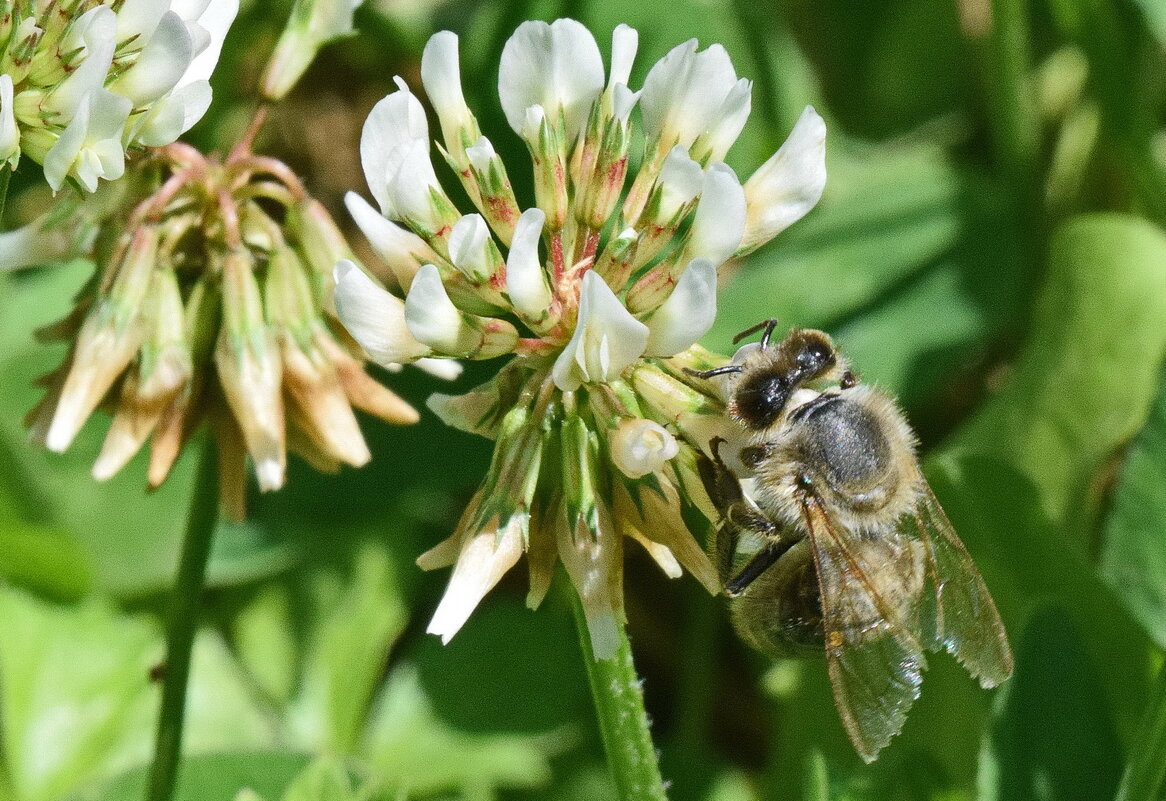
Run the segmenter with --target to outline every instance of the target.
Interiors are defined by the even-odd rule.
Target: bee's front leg
[[[744,496],[739,480],[728,468],[720,456],[719,447],[726,441],[718,437],[710,441],[711,459],[701,459],[700,473],[710,498],[723,516],[723,521],[715,532],[712,550],[719,577],[727,595],[732,596],[738,595],[781,556],[793,543],[784,536],[782,529],[753,506]],[[741,532],[753,535],[767,544],[751,559],[738,574],[733,575],[733,564]]]

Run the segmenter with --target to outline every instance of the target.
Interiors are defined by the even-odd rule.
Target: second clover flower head
[[[236,0],[25,0],[0,8],[0,167],[15,167],[22,154],[43,166],[46,180],[54,192],[69,181],[92,193],[101,179],[116,180],[124,174],[126,149],[168,145],[200,119],[211,103],[209,77],[217,61],[224,37],[239,8]]]
[[[670,576],[687,567],[712,593],[718,590],[715,572],[697,541],[716,517],[697,473],[698,452],[726,425],[721,398],[684,372],[722,363],[695,344],[715,320],[717,270],[724,262],[757,248],[811,209],[825,188],[824,123],[808,106],[783,147],[743,185],[722,159],[740,132],[749,111],[751,82],[738,77],[723,47],[699,50],[695,40],[680,44],[649,70],[642,90],[627,85],[639,42],[636,31],[622,24],[613,33],[611,68],[606,75],[596,40],[578,21],[523,22],[502,50],[498,89],[504,116],[530,152],[534,177],[534,206],[519,203],[502,160],[463,98],[456,35],[446,31],[433,36],[422,55],[421,80],[442,128],[436,149],[453,170],[477,210],[463,215],[436,178],[425,110],[404,81],[372,110],[361,135],[362,164],[377,209],[353,193],[347,200],[350,212],[388,268],[386,286],[345,264],[337,269],[338,316],[369,356],[378,361],[429,358],[483,359],[513,355],[494,379],[462,396],[434,395],[429,405],[449,424],[496,440],[490,471],[449,539],[420,558],[422,567],[456,566],[429,630],[447,639],[458,630],[486,592],[525,554],[530,565],[530,606],[542,601],[559,560],[582,600],[597,658],[610,656],[623,615],[622,556],[625,536],[638,541]],[[404,327],[415,349],[405,354],[389,332]],[[631,157],[638,126],[644,137],[643,158]]]

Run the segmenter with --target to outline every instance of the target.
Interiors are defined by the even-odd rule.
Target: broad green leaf
[[[0,508],[0,574],[13,583],[57,600],[74,600],[81,597],[89,589],[92,579],[88,557],[78,540],[65,530],[27,522],[17,514],[11,514],[7,508]]]
[[[259,801],[263,799],[279,799],[284,789],[309,763],[309,756],[275,751],[242,751],[240,752],[200,755],[184,759],[173,801]],[[143,767],[123,775],[99,788],[91,789],[72,797],[69,801],[128,801],[145,797],[147,768]]]
[[[492,798],[496,790],[504,788],[538,788],[551,780],[550,758],[563,750],[569,740],[562,734],[534,735],[469,733],[451,729],[436,716],[418,680],[416,669],[405,663],[391,672],[377,699],[362,749],[376,770],[390,798],[394,791],[420,795],[458,791],[467,798],[478,799]]]
[[[1128,215],[1096,214],[1076,217],[1055,232],[1050,247],[1048,275],[1033,317],[1030,336],[1008,385],[960,435],[960,447],[1001,453],[1037,485],[1042,506],[1051,520],[1064,528],[1067,541],[1084,550],[1082,539],[1096,513],[1103,487],[1099,480],[1107,460],[1143,426],[1155,396],[1166,342],[1166,234],[1143,220]]]
[[[312,747],[343,753],[353,753],[377,686],[383,674],[390,647],[407,623],[408,615],[397,586],[392,567],[382,550],[367,546],[359,552],[346,587],[335,574],[318,574],[314,586],[317,608],[326,610],[316,623],[306,650],[300,691],[289,709],[289,721],[300,742]]]
[[[351,780],[346,769],[341,762],[334,758],[323,757],[316,760],[294,779],[284,792],[281,801],[354,801],[355,797]]]
[[[1018,215],[1000,199],[998,188],[968,170],[955,168],[934,146],[863,148],[842,141],[831,155],[831,178],[821,205],[728,277],[719,298],[718,319],[706,342],[712,349],[732,354],[731,336],[761,320],[776,316],[783,326],[821,327],[831,331],[861,377],[893,393],[912,410],[948,387],[953,374],[974,369],[997,340],[1018,326],[1026,296],[1025,232],[1017,225]]]
[[[1166,647],[1166,511],[1166,383],[1161,383],[1158,398],[1149,420],[1135,442],[1121,471],[1105,531],[1100,570],[1103,578],[1160,647]]]
[[[0,587],[0,703],[4,724],[4,752],[18,801],[53,801],[146,762],[152,750],[158,690],[148,677],[163,655],[162,638],[155,621],[145,616],[118,614],[105,602],[93,598],[73,607],[42,602],[20,591]],[[268,717],[258,709],[220,638],[205,632],[196,642],[188,704],[186,747],[188,753],[235,748],[271,746],[275,738]]]
[[[720,342],[763,319],[775,316],[787,324],[816,327],[830,326],[932,264],[958,243],[961,222],[959,212],[960,175],[936,148],[859,148],[828,138],[828,185],[819,206],[729,276],[719,298],[718,318],[708,341]]]
[[[990,753],[998,783],[991,797],[996,801],[1089,801],[1112,798],[1121,774],[1121,749],[1100,680],[1101,667],[1091,660],[1073,619],[1054,606],[1035,614],[1021,638],[1017,650],[1017,669],[992,730]]]

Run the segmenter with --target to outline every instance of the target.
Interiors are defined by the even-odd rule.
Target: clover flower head
[[[28,0],[0,9],[0,142],[0,166],[15,167],[22,153],[44,167],[46,181],[55,192],[69,181],[89,192],[95,191],[99,180],[114,180],[124,175],[126,149],[170,144],[202,117],[212,97],[208,79],[218,59],[224,37],[237,12],[239,0]]]
[[[223,160],[207,157],[187,145],[173,144],[153,151],[142,169],[82,200],[77,198],[73,214],[55,214],[0,237],[0,269],[27,266],[33,261],[87,254],[98,269],[67,318],[41,332],[42,338],[68,341],[70,349],[60,367],[44,379],[46,395],[28,417],[33,439],[53,451],[65,451],[96,407],[106,406],[114,418],[92,472],[99,481],[113,476],[151,439],[148,473],[150,487],[160,486],[200,422],[208,422],[217,445],[223,508],[233,519],[243,517],[248,458],[263,491],[284,485],[287,450],[297,453],[318,470],[335,471],[343,464],[359,466],[371,459],[353,410],[358,408],[394,423],[416,422],[417,411],[366,373],[363,352],[337,321],[336,307],[355,320],[373,303],[385,345],[366,344],[380,363],[411,362],[428,351],[408,336],[402,301],[377,295],[372,282],[354,297],[348,289],[364,274],[330,215],[283,163],[238,146]],[[396,316],[384,313],[396,301]]]
[[[540,603],[560,560],[583,602],[596,656],[610,656],[623,615],[622,556],[625,536],[638,541],[671,577],[687,567],[712,593],[718,591],[716,574],[696,539],[716,517],[697,473],[698,452],[728,424],[717,391],[684,372],[724,363],[695,344],[715,320],[717,270],[724,262],[758,247],[814,206],[824,186],[824,124],[809,107],[783,147],[745,185],[722,160],[749,116],[751,82],[738,77],[724,48],[681,43],[650,70],[641,90],[628,85],[638,43],[636,31],[623,24],[613,32],[611,65],[607,73],[595,39],[578,21],[522,23],[502,50],[497,91],[506,120],[531,154],[535,203],[520,205],[501,158],[465,101],[460,80],[457,35],[436,33],[423,52],[420,78],[441,127],[437,151],[458,177],[476,211],[461,212],[435,176],[425,109],[404,81],[372,110],[361,137],[362,164],[377,209],[354,195],[347,201],[354,218],[386,264],[384,286],[353,269],[338,275],[338,313],[352,335],[373,359],[408,357],[387,333],[405,326],[420,358],[477,359],[513,356],[491,381],[461,396],[433,395],[428,405],[449,424],[496,440],[492,464],[451,538],[418,559],[423,568],[455,567],[430,631],[447,639],[458,630],[490,587],[525,554],[530,566],[530,606]],[[638,127],[646,144],[637,171],[630,173]]]

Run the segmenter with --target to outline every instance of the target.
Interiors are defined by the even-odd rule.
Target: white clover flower
[[[0,53],[0,162],[13,165],[22,153],[45,167],[46,181],[57,191],[68,178],[91,193],[102,179],[113,180],[122,174],[126,149],[170,144],[204,114],[210,102],[209,77],[228,29],[238,11],[238,0],[104,0],[96,4],[19,4],[10,11],[8,40]]]
[[[551,372],[555,385],[562,390],[574,390],[584,383],[608,382],[618,377],[624,369],[643,354],[648,341],[649,331],[647,326],[633,317],[600,276],[589,270],[583,278],[578,308],[578,320],[572,337],[555,361]]]
[[[595,654],[609,657],[623,616],[622,553],[627,538],[642,544],[670,577],[684,568],[716,592],[716,573],[690,528],[691,520],[716,518],[699,476],[697,459],[712,437],[726,434],[723,398],[704,382],[692,382],[685,369],[706,369],[726,362],[695,345],[715,321],[717,267],[764,240],[772,225],[768,197],[815,198],[823,157],[801,144],[803,129],[745,187],[722,160],[749,116],[751,83],[737,76],[723,47],[698,51],[695,41],[680,45],[650,70],[642,91],[628,86],[639,38],[623,24],[612,33],[612,65],[606,76],[594,37],[576,21],[524,22],[502,49],[498,95],[509,126],[524,140],[533,160],[534,204],[520,204],[512,191],[506,167],[464,100],[456,35],[440,32],[426,45],[420,77],[442,127],[440,149],[476,209],[456,210],[435,176],[424,109],[404,84],[374,107],[361,136],[362,165],[379,211],[353,195],[345,203],[387,265],[385,286],[343,265],[338,272],[337,314],[374,359],[389,364],[419,347],[428,359],[512,357],[491,381],[461,396],[434,395],[428,404],[447,424],[496,440],[491,469],[451,537],[418,560],[426,568],[455,564],[453,578],[429,630],[449,640],[491,586],[525,553],[531,569],[530,606],[544,598],[557,562],[562,562],[583,603]],[[784,220],[808,210],[790,205],[777,214]],[[397,347],[390,341],[403,322],[408,334]],[[631,150],[641,141],[646,149],[641,161]]]

